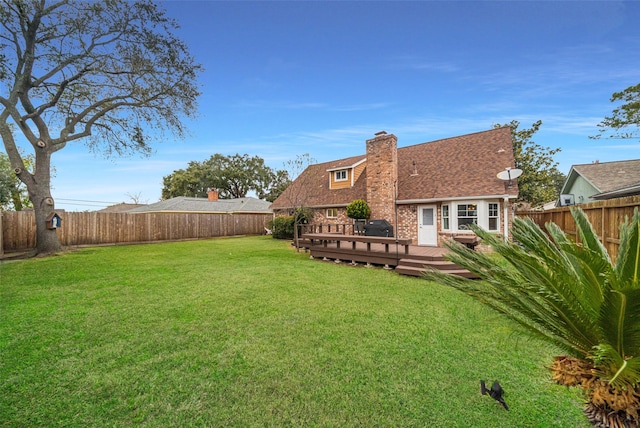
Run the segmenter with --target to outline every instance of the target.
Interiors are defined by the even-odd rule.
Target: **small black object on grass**
[[[495,380],[491,388],[487,390],[486,385],[484,380],[480,380],[481,394],[484,395],[488,394],[494,399],[500,403],[506,410],[510,410],[508,406],[504,400],[503,397],[504,392],[500,384]]]

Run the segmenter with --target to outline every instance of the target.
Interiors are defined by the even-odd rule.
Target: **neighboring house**
[[[409,238],[419,245],[433,246],[440,245],[443,238],[467,232],[465,225],[475,223],[488,230],[508,235],[508,228],[513,216],[512,203],[517,198],[518,190],[516,180],[508,183],[497,178],[498,173],[514,166],[513,145],[509,126],[495,129],[406,147],[398,148],[396,136],[383,131],[376,134],[375,138],[366,141],[366,154],[310,166],[270,205],[277,215],[287,215],[300,206],[311,208],[314,213],[313,223],[343,224],[353,222],[346,215],[346,206],[356,199],[365,199],[371,208],[371,219],[383,219],[392,224],[398,238]]]
[[[177,197],[129,210],[128,213],[214,213],[237,214],[265,214],[272,213],[269,202],[250,197],[231,199],[218,199],[218,192],[214,191],[209,191],[208,198],[184,197]]]
[[[640,159],[632,160],[608,162],[596,162],[589,164],[573,165],[562,188],[560,205],[582,204],[590,202],[640,194]]]
[[[98,210],[98,212],[102,212],[115,213],[126,212],[132,209],[133,209],[146,206],[145,204],[139,204],[125,203],[123,202],[121,203],[109,206],[100,210]]]

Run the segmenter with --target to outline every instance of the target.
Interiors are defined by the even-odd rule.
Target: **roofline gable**
[[[334,168],[326,169],[327,173],[328,172],[338,171],[348,169],[353,169],[355,168],[366,161],[367,160],[366,157],[349,166],[336,167]]]
[[[591,186],[599,192],[601,192],[600,188],[597,186],[590,180],[582,174],[579,170],[574,167],[580,165],[573,165],[570,170],[564,185],[561,190],[560,194],[566,194],[566,190],[572,186],[575,182],[578,177],[580,177],[583,179]]]

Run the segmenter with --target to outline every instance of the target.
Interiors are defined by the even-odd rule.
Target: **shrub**
[[[346,213],[349,218],[358,219],[366,219],[370,217],[371,212],[370,208],[367,203],[367,202],[361,199],[356,199],[349,204],[346,208]]]
[[[294,216],[280,216],[276,217],[269,222],[269,227],[272,231],[273,238],[278,239],[293,239],[294,231]]]

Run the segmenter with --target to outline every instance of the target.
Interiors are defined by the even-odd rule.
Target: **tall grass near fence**
[[[155,426],[279,426],[552,427],[587,427],[578,395],[551,383],[545,364],[559,351],[537,341],[524,341],[510,332],[514,326],[459,292],[437,284],[379,269],[356,268],[315,260],[292,249],[289,243],[262,236],[147,245],[89,248],[51,258],[0,263],[0,426]],[[480,378],[502,382],[509,412],[478,389]]]

